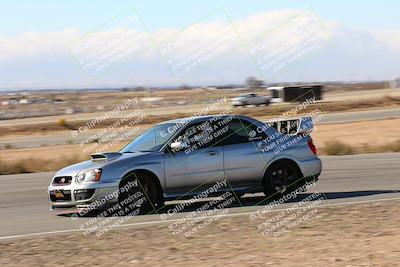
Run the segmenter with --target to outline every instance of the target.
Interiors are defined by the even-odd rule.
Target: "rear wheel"
[[[157,183],[153,178],[148,175],[144,173],[131,173],[122,181],[120,186],[121,194],[120,192],[119,202],[124,215],[133,214],[146,214],[156,210],[161,207],[162,207],[164,203],[162,195],[162,191]]]
[[[286,191],[292,191],[296,189],[300,179],[301,175],[298,170],[297,166],[293,163],[288,161],[278,161],[270,167],[265,175],[264,182],[264,192],[266,196],[276,195],[276,196],[280,195]]]

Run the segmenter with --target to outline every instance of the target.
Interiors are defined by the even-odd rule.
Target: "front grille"
[[[56,186],[67,185],[71,184],[72,178],[72,176],[61,176],[59,177],[55,177],[53,180],[52,184]]]

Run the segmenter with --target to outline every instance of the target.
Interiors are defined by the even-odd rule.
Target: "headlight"
[[[77,183],[88,182],[92,182],[99,181],[101,176],[102,170],[100,169],[94,169],[86,171],[79,173],[76,177],[76,181]]]

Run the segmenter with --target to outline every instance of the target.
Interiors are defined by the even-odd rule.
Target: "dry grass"
[[[400,152],[400,139],[397,139],[399,140],[387,144],[375,146],[373,146],[366,144],[363,145],[362,150],[366,153],[371,153],[390,152]]]
[[[396,141],[382,145],[371,145],[364,143],[361,147],[357,147],[349,145],[343,142],[335,140],[328,142],[325,145],[322,149],[322,154],[331,155],[347,155],[365,153],[373,153],[396,152],[400,152],[400,139],[396,140]]]
[[[326,143],[323,149],[324,153],[328,155],[345,155],[354,154],[355,150],[354,148],[342,142],[338,141],[332,141],[327,143]]]
[[[71,144],[69,145],[51,145],[38,147],[28,148],[18,148],[6,150],[1,150],[0,159],[6,162],[16,162],[20,160],[33,158],[52,161],[50,160],[57,160],[63,157],[73,157],[77,156],[80,158],[89,158],[89,154],[95,153],[97,151],[91,150],[86,154],[81,147],[77,144]],[[102,151],[118,151],[127,144],[128,141],[124,141],[119,143],[114,146],[112,146]]]
[[[79,145],[56,145],[54,146],[50,146],[34,148],[15,149],[3,150],[1,151],[0,160],[0,175],[5,174],[28,173],[32,172],[55,171],[64,167],[90,158],[90,155],[84,153]],[[112,147],[107,151],[118,151],[128,142],[122,142]],[[96,153],[94,151],[90,153]]]
[[[35,172],[54,171],[75,163],[88,159],[81,155],[77,154],[70,156],[64,156],[60,158],[54,160],[44,159],[32,159],[34,158],[23,159],[16,161],[6,162],[0,159],[0,175],[6,174],[29,173]]]
[[[68,150],[63,150],[63,156],[59,157],[49,156],[52,155],[49,151],[53,151],[53,153],[59,150],[59,146],[55,146],[43,148],[40,148],[45,155],[44,157],[34,158],[28,157],[33,153],[24,151],[24,149],[19,150],[24,154],[20,154],[18,157],[12,158],[0,158],[0,175],[5,174],[30,173],[34,172],[55,171],[69,165],[88,159],[89,156],[79,152],[79,147],[75,145],[66,146],[64,147],[69,147]],[[382,145],[376,145],[376,146],[365,144],[357,147],[349,145],[343,142],[335,140],[327,142],[319,151],[319,154],[326,155],[346,155],[364,153],[366,153],[400,152],[400,139],[396,140],[396,141]],[[39,155],[42,153],[34,153]]]
[[[333,124],[317,125],[312,134],[312,136],[317,147],[324,147],[328,143],[335,140],[345,143],[353,147],[362,147],[366,144],[374,147],[392,143],[400,138],[400,119],[387,119],[383,120],[375,120]]]

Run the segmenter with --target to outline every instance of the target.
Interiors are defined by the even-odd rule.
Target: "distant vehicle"
[[[295,189],[311,181],[316,181],[321,172],[321,161],[316,154],[316,149],[309,134],[313,129],[311,116],[289,121],[269,122],[265,123],[249,117],[232,115],[222,116],[207,116],[177,119],[161,123],[146,131],[118,152],[92,154],[92,159],[63,168],[54,175],[48,188],[50,205],[54,208],[70,208],[87,209],[94,206],[99,210],[114,204],[126,208],[127,200],[131,200],[138,196],[145,196],[145,201],[135,202],[135,207],[146,210],[158,209],[164,205],[164,200],[197,195],[214,184],[222,185],[221,180],[229,186],[219,187],[213,192],[217,195],[232,191],[239,197],[246,193],[264,192],[268,196],[276,196]]]
[[[271,103],[295,102],[302,102],[308,99],[322,100],[322,95],[323,87],[320,85],[301,85],[299,86],[279,86],[269,87],[266,89],[272,92],[272,96]]]
[[[248,93],[250,94],[244,94],[236,98],[233,98],[232,101],[232,105],[235,107],[241,106],[254,105],[258,106],[260,105],[264,105],[268,106],[270,104],[271,98],[272,97],[266,96],[259,96],[253,93]]]

